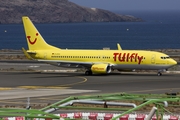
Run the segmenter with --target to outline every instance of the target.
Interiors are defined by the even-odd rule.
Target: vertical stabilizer
[[[25,32],[28,45],[29,50],[40,50],[55,49],[60,49],[58,48],[57,48],[46,43],[45,41],[39,32],[29,18],[29,17],[24,16],[23,18],[22,16],[22,19],[24,27]]]

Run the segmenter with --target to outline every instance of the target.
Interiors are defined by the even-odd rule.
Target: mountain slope
[[[93,8],[89,8],[80,6],[68,1],[69,0],[4,0],[0,1],[0,23],[4,24],[13,23],[21,23],[21,17],[24,16],[28,16],[34,21],[32,22],[41,23],[52,23],[71,22],[121,22],[138,21],[142,21],[141,19],[130,16],[119,15],[105,10]]]

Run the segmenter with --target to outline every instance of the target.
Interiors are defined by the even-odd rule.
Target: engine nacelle
[[[107,64],[95,64],[91,67],[91,71],[94,73],[104,74],[112,72],[111,71],[111,66]]]

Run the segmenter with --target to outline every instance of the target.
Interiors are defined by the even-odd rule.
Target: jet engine
[[[108,64],[94,64],[93,66],[92,64],[91,70],[93,73],[97,73],[102,74],[110,73],[111,71],[111,66]]]

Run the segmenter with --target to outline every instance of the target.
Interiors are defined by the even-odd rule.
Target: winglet
[[[122,49],[119,43],[117,43],[117,46],[118,50],[122,50]]]
[[[22,50],[26,57],[31,60],[34,60],[27,52],[23,47]]]

